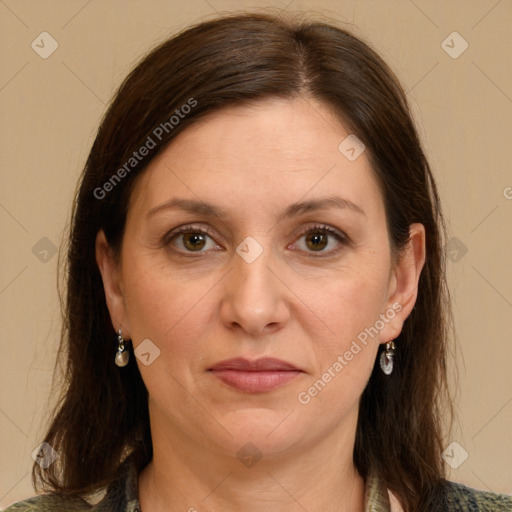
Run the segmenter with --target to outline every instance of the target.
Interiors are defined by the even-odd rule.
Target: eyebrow
[[[278,217],[278,221],[300,215],[312,211],[329,208],[347,209],[360,215],[367,216],[361,207],[349,200],[336,196],[328,196],[328,197],[294,203],[288,206]],[[151,209],[147,214],[148,218],[161,211],[172,209],[178,209],[192,213],[196,213],[223,219],[228,216],[227,211],[217,206],[204,201],[179,198],[173,198],[164,203]]]

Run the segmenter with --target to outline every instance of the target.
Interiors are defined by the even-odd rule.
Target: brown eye
[[[200,251],[205,245],[205,238],[203,234],[197,233],[183,233],[183,245],[187,250],[194,251]]]
[[[309,248],[315,250],[324,250],[328,243],[328,236],[324,233],[317,231],[315,232],[311,232],[306,238],[306,243]]]
[[[341,232],[325,226],[320,225],[304,231],[296,244],[300,246],[298,248],[305,252],[308,257],[315,257],[332,256],[339,252],[344,245],[349,245],[349,238]],[[325,248],[334,244],[333,247],[326,250]],[[305,242],[301,242],[303,238]]]
[[[186,225],[170,233],[164,238],[163,243],[164,246],[170,245],[175,247],[178,252],[185,254],[207,252],[208,249],[220,247],[214,242],[213,238],[208,229],[201,228],[191,225]]]
[[[302,233],[298,243],[299,249],[311,257],[332,256],[340,251],[343,245],[349,245],[349,240],[343,233],[326,226],[316,226]],[[209,230],[190,225],[176,229],[164,238],[163,245],[173,245],[178,253],[187,254],[195,253],[199,254],[213,248],[221,249],[215,242]],[[337,241],[337,247],[326,250],[327,247],[331,246],[333,241]]]

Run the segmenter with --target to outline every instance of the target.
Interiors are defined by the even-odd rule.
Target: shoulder
[[[453,482],[446,482],[445,489],[445,497],[447,510],[457,512],[467,512],[479,511],[486,512],[503,512],[512,511],[512,496],[503,494],[499,494],[475,489],[459,483]]]
[[[43,494],[26,499],[15,503],[4,509],[4,512],[77,512],[90,511],[92,506],[82,499],[78,498],[68,499],[60,496],[48,494]]]
[[[3,512],[120,512],[140,512],[140,505],[138,499],[138,468],[133,458],[129,457],[120,465],[116,477],[108,488],[104,490],[102,498],[93,505],[80,496],[72,496],[55,493],[41,494],[15,503],[6,508]]]

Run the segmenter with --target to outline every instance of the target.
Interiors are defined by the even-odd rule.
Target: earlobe
[[[425,228],[421,223],[410,224],[410,231],[409,241],[400,258],[392,272],[389,288],[389,296],[387,304],[387,308],[384,314],[390,319],[383,330],[381,331],[380,342],[385,343],[394,339],[400,334],[404,323],[414,307],[417,297],[419,280],[426,258],[426,239]]]
[[[102,277],[106,300],[113,327],[116,332],[122,328],[124,338],[130,338],[128,320],[126,316],[124,297],[122,289],[122,283],[120,277],[120,269],[118,264],[115,260],[103,230],[100,230],[96,237],[95,249],[96,261]]]

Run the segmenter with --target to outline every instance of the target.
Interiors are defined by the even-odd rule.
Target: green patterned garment
[[[107,491],[101,501],[93,506],[81,498],[69,499],[49,494],[40,495],[15,503],[3,511],[5,512],[142,512],[138,498],[138,474],[135,466],[129,457],[120,467],[118,478]],[[489,512],[512,512],[512,496],[481,491],[476,490],[460,484],[448,482],[445,495],[440,504],[432,508],[432,512],[474,512],[478,511]],[[370,476],[366,482],[366,499],[365,512],[393,512],[398,509],[390,504],[389,494],[378,478]],[[192,504],[188,511],[196,510]]]

